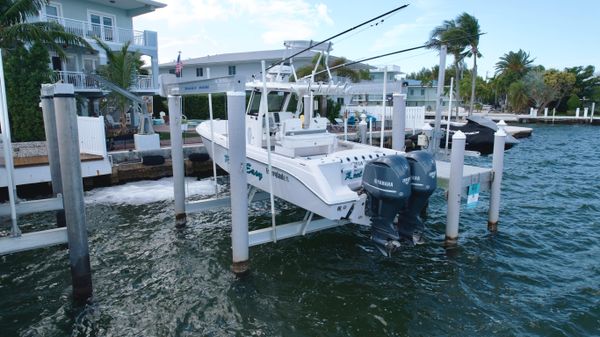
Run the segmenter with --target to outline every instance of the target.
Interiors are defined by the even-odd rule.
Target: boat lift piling
[[[310,121],[313,115],[313,102],[312,95],[304,95],[303,98],[303,108],[304,112],[303,125],[302,127],[306,129],[310,127]]]
[[[79,302],[84,301],[92,296],[92,283],[87,232],[82,175],[81,171],[78,130],[74,88],[72,84],[54,84],[54,108],[56,115],[56,122],[57,140],[59,151],[64,208],[66,221],[73,292],[74,299]]]
[[[361,120],[358,125],[360,143],[365,144],[367,143],[367,129],[366,114],[362,113],[360,117],[362,119]]]
[[[452,136],[452,147],[450,165],[450,173],[447,194],[447,216],[445,240],[446,245],[453,245],[457,244],[459,225],[460,211],[462,192],[462,186],[464,163],[464,157],[466,141],[466,136],[460,130]]]
[[[440,145],[441,133],[440,135],[441,122],[441,118],[443,106],[444,89],[445,71],[447,49],[447,45],[441,45],[440,52],[440,60],[438,77],[437,90],[437,101],[436,108],[435,121],[433,133],[432,138],[433,146],[428,147],[433,154],[437,153]]]
[[[393,105],[392,128],[392,149],[399,151],[404,151],[405,147],[406,109],[405,99],[406,95],[402,93],[393,93]]]
[[[174,187],[174,206],[176,226],[181,227],[186,224],[185,191],[185,174],[183,150],[183,136],[181,127],[182,111],[182,100],[180,95],[176,92],[172,92],[168,97],[168,101],[170,130],[171,152]]]
[[[494,135],[494,144],[492,164],[493,173],[493,177],[491,185],[489,210],[488,219],[488,230],[493,232],[497,231],[497,224],[499,220],[500,199],[501,193],[501,184],[503,175],[504,157],[504,150],[506,139],[506,133],[504,129],[505,124],[502,120],[498,125],[498,129]]]
[[[48,152],[48,160],[51,178],[51,184],[54,198],[62,194],[62,184],[61,171],[57,133],[56,116],[54,105],[54,86],[51,84],[42,84],[41,90],[40,105],[42,109],[45,132]],[[64,209],[56,210],[57,227],[66,227],[66,222]]]
[[[246,171],[246,151],[245,120],[244,116],[237,116],[236,112],[245,111],[245,91],[232,91],[227,93],[228,126],[229,142],[229,157],[231,194],[230,192],[231,204],[232,230],[232,248],[233,262],[232,269],[235,274],[245,274],[249,269],[249,244],[248,221],[248,191]],[[311,116],[305,117],[305,121],[310,119]]]

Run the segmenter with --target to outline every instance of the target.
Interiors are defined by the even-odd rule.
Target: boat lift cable
[[[266,121],[266,130],[267,152],[268,172],[267,172],[269,187],[270,204],[271,212],[272,229],[273,237],[273,242],[277,243],[277,232],[275,214],[275,210],[273,190],[273,173],[272,168],[271,147],[270,124],[268,112],[269,113],[267,96],[268,94],[266,86],[266,79],[265,60],[261,61],[262,75],[262,83],[261,106],[263,111],[263,115]],[[262,138],[261,141],[262,144]]]
[[[388,53],[382,54],[376,56],[365,58],[355,61],[347,62],[343,64],[338,65],[329,68],[329,71],[344,67],[377,59],[389,56],[403,53],[415,50],[422,49],[434,46],[434,43],[428,43],[423,45],[418,46],[404,49]],[[463,40],[467,38],[484,35],[487,33],[481,33],[475,35],[444,41],[444,43],[447,43],[459,40]],[[318,75],[327,71],[328,70],[322,70],[315,73],[314,76]],[[302,77],[307,78],[308,76]]]
[[[334,39],[347,33],[379,19],[393,13],[405,8],[410,4],[405,4],[378,16],[366,21],[362,23],[330,37],[315,44],[311,44],[309,47],[305,48],[298,52],[288,57],[269,66],[265,71],[270,69],[277,65],[288,61],[294,57],[314,48],[315,47]]]

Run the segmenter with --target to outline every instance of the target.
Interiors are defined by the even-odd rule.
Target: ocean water
[[[600,336],[600,127],[536,125],[532,136],[506,153],[499,232],[491,234],[486,229],[488,196],[483,195],[477,208],[461,212],[459,246],[448,250],[443,247],[445,204],[441,190],[433,195],[426,224],[427,244],[399,252],[391,258],[385,258],[372,247],[367,230],[358,226],[347,226],[251,248],[251,274],[238,280],[230,271],[230,214],[222,209],[189,215],[188,227],[180,230],[174,228],[170,180],[143,182],[86,192],[86,205],[94,288],[94,303],[79,308],[72,304],[67,250],[62,246],[0,257],[0,336],[489,336]],[[252,204],[250,224],[253,229],[270,224],[269,203]],[[281,223],[303,217],[303,213],[292,205],[277,202],[277,219]],[[26,229],[46,228],[53,215],[37,214],[21,219]],[[187,189],[201,199],[213,191],[209,182],[188,180]],[[490,158],[469,158],[468,162],[490,166]]]

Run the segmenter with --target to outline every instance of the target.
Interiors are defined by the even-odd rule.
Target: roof
[[[284,49],[279,49],[277,50],[254,51],[248,52],[229,53],[223,54],[209,55],[202,57],[183,60],[184,65],[224,63],[233,63],[248,62],[266,60],[279,60],[292,55],[297,51]],[[312,59],[318,52],[310,51],[306,51],[295,57],[296,58],[307,58]],[[173,61],[165,63],[159,65],[160,68],[173,67],[176,65],[176,61]]]
[[[166,4],[157,1],[149,0],[121,0],[117,1],[113,0],[87,0],[93,2],[112,7],[123,9],[127,11],[128,15],[135,16],[144,14],[149,13],[159,8],[163,8],[167,6]]]

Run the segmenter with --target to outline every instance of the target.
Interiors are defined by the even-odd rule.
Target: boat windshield
[[[268,103],[268,111],[275,112],[282,111],[286,96],[288,93],[281,91],[275,92],[269,92],[267,97]],[[262,93],[258,91],[254,91],[254,96],[251,100],[249,109],[248,114],[256,116],[258,115]]]

